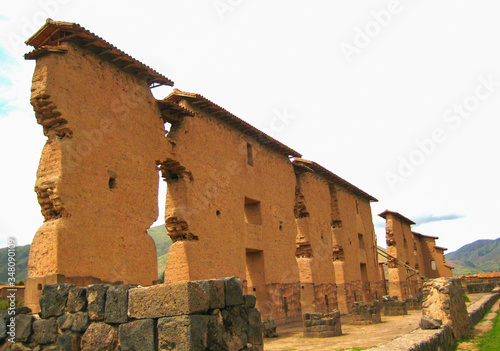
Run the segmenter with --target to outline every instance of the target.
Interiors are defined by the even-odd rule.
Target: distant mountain
[[[166,234],[166,229],[164,225],[161,225],[148,229],[148,233],[153,239],[156,245],[158,264],[158,277],[164,272],[167,253],[172,243],[171,238]],[[28,258],[30,249],[30,245],[16,247],[16,281],[23,281],[28,275]],[[7,262],[8,248],[0,248],[0,285],[6,285],[8,281],[8,267]]]
[[[454,252],[445,255],[447,263],[451,264],[455,266],[453,272],[455,276],[473,274],[487,272],[500,272],[500,238],[493,240],[478,240],[470,244],[466,245]]]

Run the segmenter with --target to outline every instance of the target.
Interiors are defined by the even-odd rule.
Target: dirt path
[[[458,346],[456,350],[473,351],[481,351],[475,344],[475,339],[481,335],[491,330],[494,325],[492,321],[496,316],[499,312],[500,307],[500,303],[495,303],[492,308],[490,313],[486,314],[482,321],[475,326],[472,331],[472,335],[475,338],[468,342],[461,342]]]
[[[356,326],[342,322],[342,336],[326,338],[303,338],[303,329],[301,324],[284,327],[278,327],[279,338],[271,339],[265,339],[264,350],[286,351],[299,350],[315,350],[319,351],[334,350],[357,347],[370,347],[387,342],[401,335],[407,334],[418,327],[422,312],[418,311],[409,311],[409,314],[405,316],[382,316],[383,323],[365,326]]]

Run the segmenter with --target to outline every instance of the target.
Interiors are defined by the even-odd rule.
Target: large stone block
[[[84,333],[90,324],[90,319],[87,313],[83,312],[80,312],[72,314],[66,314],[58,318],[59,328],[63,331],[71,331],[79,333]]]
[[[65,312],[69,291],[72,285],[64,283],[54,285],[45,285],[42,294],[40,298],[40,315],[42,318],[57,317],[61,315]]]
[[[205,280],[201,281],[196,281],[207,293],[209,297],[209,309],[221,309],[225,307],[224,281],[220,280]]]
[[[209,308],[209,296],[199,283],[189,281],[175,283],[163,284],[142,288],[129,289],[128,312],[128,316],[132,318],[141,319],[156,318],[170,316],[175,316],[200,313],[206,313]]]
[[[269,316],[266,321],[263,322],[264,332],[264,336],[267,338],[273,338],[278,337],[277,330],[277,325],[273,318]]]
[[[16,315],[15,318],[16,342],[27,342],[32,332],[32,327],[33,319],[32,315],[24,314],[20,314],[22,315]]]
[[[242,284],[239,278],[235,276],[231,277],[221,278],[220,280],[224,281],[225,299],[225,304],[227,308],[227,306],[242,305],[244,304],[243,289]]]
[[[59,335],[57,344],[58,346],[58,350],[63,351],[79,351],[80,349],[81,335],[72,333],[66,333]]]
[[[9,320],[9,316],[8,315],[7,310],[4,310],[0,311],[0,343],[2,343],[7,337],[7,321]]]
[[[107,323],[126,323],[128,320],[127,312],[128,308],[128,292],[130,288],[128,285],[121,285],[119,286],[111,286],[107,291],[106,295],[105,312],[105,316],[104,321]]]
[[[257,300],[255,295],[247,294],[245,294],[244,297],[244,308],[249,309],[253,308],[256,306],[256,302]]]
[[[67,305],[67,311],[73,313],[85,311],[87,307],[87,289],[82,287],[78,287],[74,286],[69,289]]]
[[[101,322],[97,322],[91,324],[85,333],[82,337],[81,344],[81,351],[115,351],[118,343],[118,332],[117,328],[105,323]]]
[[[105,315],[106,292],[110,286],[103,284],[96,284],[88,287],[87,290],[88,313],[91,320],[103,320]]]
[[[203,315],[189,315],[187,316],[181,316],[160,318],[158,321],[158,345],[160,350],[205,350],[208,344],[208,338],[207,334],[208,326],[211,316]]]
[[[119,326],[119,331],[120,351],[127,351],[140,350],[143,351],[156,351],[156,322],[152,319],[144,319],[130,322]]]
[[[253,308],[248,311],[248,320],[249,324],[248,335],[248,342],[254,345],[263,345],[263,339],[264,329],[263,324],[261,318],[261,313],[257,309]]]
[[[0,347],[0,351],[29,351],[33,349],[27,347],[20,343],[10,344],[12,343],[5,343],[4,345]],[[50,347],[46,347],[45,350],[50,351],[57,351],[54,349],[50,349]],[[32,350],[37,351],[42,350],[40,349],[42,348],[38,347]]]
[[[49,319],[45,319],[39,320],[33,322],[33,335],[31,341],[41,345],[48,344],[52,344],[56,342],[58,337],[58,326],[57,321],[54,317]]]

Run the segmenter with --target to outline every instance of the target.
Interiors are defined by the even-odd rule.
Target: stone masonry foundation
[[[0,350],[69,350],[73,351],[116,350],[140,350],[144,351],[165,350],[263,350],[263,326],[260,312],[255,308],[256,298],[252,295],[243,295],[241,282],[237,277],[213,280],[179,282],[137,288],[126,285],[114,286],[98,284],[83,288],[65,283],[45,286],[40,299],[41,312],[37,315],[20,311],[16,318],[16,344],[11,343],[6,339]]]

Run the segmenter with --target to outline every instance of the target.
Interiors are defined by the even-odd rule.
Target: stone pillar
[[[468,331],[470,327],[468,314],[464,298],[464,292],[462,287],[458,278],[437,278],[424,283],[423,296],[423,319],[431,319],[443,321],[441,324],[450,325],[454,339],[458,340],[464,333]]]

